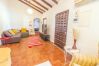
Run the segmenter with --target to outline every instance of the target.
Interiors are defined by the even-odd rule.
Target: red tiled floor
[[[33,46],[32,48],[28,48],[27,42],[26,42],[28,38],[23,38],[25,39],[22,39],[20,43],[10,44],[8,44],[0,47],[7,47],[11,48],[11,52],[12,66],[33,66],[39,63],[41,63],[48,60],[52,63],[53,66],[66,66],[64,65],[65,61],[64,56],[64,52],[55,46],[54,47],[53,43],[46,41],[48,42],[41,40],[39,41],[41,41],[43,45],[39,46]]]

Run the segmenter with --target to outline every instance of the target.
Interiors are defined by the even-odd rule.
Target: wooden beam
[[[48,1],[42,0],[42,2],[43,2],[47,5],[52,8],[52,5],[47,2]]]
[[[44,6],[35,0],[31,0],[42,7],[47,10],[48,10],[48,8]]]
[[[39,10],[33,7],[25,2],[21,0],[19,0],[19,1],[28,6],[34,9],[42,14],[44,13]]]
[[[39,9],[44,12],[46,11],[44,10],[30,2],[31,1],[25,0],[23,1],[25,1],[31,5]]]
[[[57,4],[59,3],[55,0],[51,0],[55,3]]]

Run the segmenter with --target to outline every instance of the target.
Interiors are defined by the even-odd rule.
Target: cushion
[[[99,58],[96,58],[97,64],[99,64]]]
[[[7,37],[11,37],[13,35],[11,34],[7,31],[6,31],[4,32],[3,32],[6,38]]]
[[[93,66],[97,64],[97,60],[96,57],[90,57],[92,58],[91,63]]]
[[[14,30],[9,30],[9,34],[10,32],[13,36],[14,35],[16,34],[12,31]]]
[[[99,58],[96,56],[87,55],[83,55],[79,54],[80,55],[74,55],[72,59],[72,61],[71,61],[69,66],[74,66],[74,64],[78,64],[82,66],[97,66],[95,65],[99,64]]]
[[[21,32],[27,32],[26,28],[24,26],[22,29],[21,27]]]
[[[15,34],[19,31],[17,29],[12,29],[12,30]]]

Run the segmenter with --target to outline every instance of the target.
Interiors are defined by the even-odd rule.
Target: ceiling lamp
[[[79,3],[84,0],[74,0],[75,3]]]
[[[28,10],[27,8],[27,13],[29,14],[33,14],[33,9],[29,8]]]

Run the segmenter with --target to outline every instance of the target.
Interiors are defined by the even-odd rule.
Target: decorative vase
[[[76,45],[76,41],[78,40],[74,39],[74,43],[72,49],[77,49]]]

